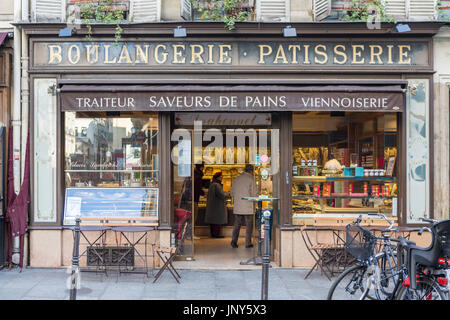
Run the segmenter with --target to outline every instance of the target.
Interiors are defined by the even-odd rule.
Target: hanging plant
[[[250,1],[234,0],[212,0],[207,3],[199,0],[191,0],[194,9],[198,11],[201,15],[201,20],[216,21],[222,21],[225,23],[225,27],[229,30],[234,30],[236,22],[241,22],[246,21],[253,12],[254,8],[246,3]]]
[[[85,38],[92,42],[92,23],[105,23],[109,24],[116,23],[115,32],[115,46],[118,46],[118,42],[121,38],[122,33],[123,29],[120,24],[124,19],[125,14],[123,9],[119,7],[115,7],[112,0],[100,0],[97,2],[85,2],[81,4],[77,3],[80,9],[80,15],[82,23],[87,26],[88,32]]]
[[[362,0],[352,0],[352,4],[350,8],[343,10],[343,15],[342,19],[346,21],[352,21],[356,22],[365,21],[371,20],[375,12],[377,14],[379,20],[385,22],[395,22],[394,18],[387,16],[385,7],[380,0],[368,0],[370,1]]]

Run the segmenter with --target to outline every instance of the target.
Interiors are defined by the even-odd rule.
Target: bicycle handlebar
[[[367,214],[370,216],[376,216],[380,217],[384,219],[389,223],[389,227],[386,229],[384,230],[389,231],[394,231],[395,227],[394,223],[387,218],[384,214],[380,213],[379,213],[372,212]]]
[[[438,222],[438,220],[427,218],[419,218],[423,221],[426,222],[431,223],[433,224]]]
[[[431,233],[432,233],[432,230],[430,228],[426,227],[422,227],[418,232],[418,235],[422,235],[423,231],[427,231]]]

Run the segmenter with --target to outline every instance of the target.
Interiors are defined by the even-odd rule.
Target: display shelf
[[[293,180],[296,181],[311,181],[315,182],[315,181],[319,182],[332,181],[396,181],[396,177],[384,177],[386,176],[378,177],[373,176],[351,177],[343,177],[345,176],[338,177],[316,176],[293,176]]]
[[[383,197],[365,196],[292,196],[293,199],[305,200],[310,199],[390,199],[395,198],[391,196],[387,197]]]

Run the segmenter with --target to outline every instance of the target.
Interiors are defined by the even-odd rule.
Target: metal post
[[[74,230],[75,234],[74,237],[74,241],[72,261],[71,283],[70,292],[70,300],[76,300],[77,288],[78,284],[79,268],[79,242],[80,224],[81,220],[79,216],[76,217],[76,222]]]
[[[263,218],[262,201],[258,201],[258,210],[257,214],[259,218],[259,234],[257,244],[257,259],[261,259],[262,255],[262,242],[263,240],[262,235],[263,233],[262,224],[264,220]]]
[[[268,281],[270,262],[270,218],[271,212],[267,209],[264,213],[264,227],[261,231],[261,236],[263,239],[264,247],[263,245],[262,268],[262,295],[261,300],[268,300]]]

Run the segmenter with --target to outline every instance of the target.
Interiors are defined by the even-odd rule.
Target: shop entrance
[[[279,116],[275,113],[198,113],[174,113],[172,121],[171,149],[173,182],[173,194],[172,198],[174,215],[173,241],[181,240],[180,227],[185,220],[188,224],[186,234],[181,244],[181,253],[178,258],[187,262],[180,262],[187,267],[230,268],[237,267],[242,268],[248,260],[258,255],[260,216],[257,209],[257,203],[241,199],[245,196],[258,196],[279,197]],[[272,217],[275,224],[278,220],[278,203],[263,201],[262,206],[264,210],[268,209],[273,210]],[[235,219],[239,219],[241,225],[236,248],[231,246]],[[252,227],[251,246],[246,238],[246,224]],[[275,239],[271,236],[272,248]],[[252,186],[250,191],[247,186]]]

